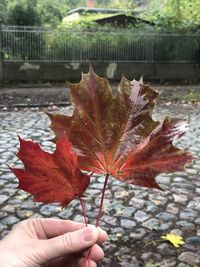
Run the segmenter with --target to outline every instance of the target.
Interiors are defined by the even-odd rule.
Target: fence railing
[[[33,61],[58,62],[71,61],[75,62],[90,61],[113,61],[118,62],[122,61],[143,62],[200,62],[200,35],[190,34],[191,35],[169,34],[142,34],[127,32],[98,32],[84,31],[80,32],[71,30],[50,30],[34,27],[25,27],[3,26],[1,35],[2,41],[3,57],[4,61]]]

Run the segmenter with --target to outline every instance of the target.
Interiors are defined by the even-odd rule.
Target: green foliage
[[[61,16],[59,8],[58,2],[53,0],[44,0],[42,1],[38,1],[37,8],[40,17],[41,23],[42,25],[49,26],[53,26],[57,25],[60,21],[61,20]]]
[[[60,26],[58,30],[52,35],[49,35],[47,42],[49,46],[49,51],[52,51],[53,55],[61,60],[65,57],[69,60],[99,60],[107,60],[111,59],[122,60],[133,60],[136,58],[140,61],[143,57],[143,52],[146,48],[146,42],[149,42],[149,36],[144,41],[144,36],[138,35],[138,31],[140,32],[140,29],[137,31],[134,27],[134,33],[132,27],[125,29],[116,29],[108,25],[104,27],[100,26],[94,22],[86,21],[82,21],[82,23],[75,23],[70,25],[64,26]],[[56,54],[53,48],[56,47]]]
[[[111,0],[97,0],[95,1],[97,5],[105,6],[110,4]]]
[[[35,1],[23,0],[13,0],[15,1],[8,2],[7,9],[7,16],[6,23],[10,25],[26,26],[30,26],[39,25],[39,17],[36,8],[35,9],[36,0]]]
[[[109,3],[108,7],[110,7],[120,9],[132,9],[136,7],[140,1],[137,0],[133,1],[135,0],[130,1],[132,0],[111,0],[113,1],[109,1]]]
[[[7,37],[5,41],[3,39],[4,43],[4,58],[7,60],[34,60],[32,59],[39,60],[43,60],[43,59],[45,48],[46,41],[43,35],[42,37],[39,32],[35,31],[29,33],[31,34],[23,34],[23,32],[17,31],[16,31],[14,35],[12,31],[11,32],[7,32]]]
[[[187,32],[196,32],[200,30],[200,0],[167,0],[164,2],[157,3],[159,2],[155,0],[151,0],[151,8],[145,13],[145,18],[154,21],[157,27],[156,28],[161,31],[165,31],[182,32],[182,33]]]
[[[71,1],[63,0],[57,1],[59,0],[37,0],[37,11],[39,15],[41,22],[42,25],[44,26],[48,26],[55,27],[60,23],[62,19],[67,13],[71,8]]]
[[[6,4],[5,0],[0,0],[0,24],[6,23],[5,22],[5,18],[6,8]]]
[[[69,10],[81,6],[86,7],[86,0],[32,0],[0,0],[0,23],[4,24],[21,25],[31,26],[35,25],[55,27],[60,24],[62,20],[66,15]],[[148,5],[148,1],[146,1],[147,8],[145,14],[143,9],[140,9],[142,18],[155,22],[154,31],[167,32],[176,32],[187,33],[200,31],[200,0],[168,0],[162,1],[152,0],[149,7]],[[139,1],[145,3],[145,0],[141,1],[125,0],[95,0],[95,7],[129,9],[135,9],[138,5]],[[76,25],[73,23],[72,27],[83,28],[91,27],[92,22],[86,19],[80,22],[79,20],[80,25]]]

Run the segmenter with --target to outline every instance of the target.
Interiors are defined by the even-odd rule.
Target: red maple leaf
[[[185,131],[187,127],[187,120],[175,119],[166,118],[163,123],[153,120],[151,116],[155,101],[159,93],[140,81],[130,81],[123,77],[120,83],[117,96],[113,98],[113,94],[107,79],[98,77],[91,68],[88,74],[83,74],[81,82],[77,84],[69,84],[71,97],[74,107],[74,111],[72,116],[61,115],[57,114],[48,114],[51,120],[51,127],[55,134],[57,139],[65,133],[66,133],[73,147],[77,151],[78,157],[78,162],[81,169],[89,171],[111,175],[123,181],[142,186],[159,188],[155,180],[155,176],[161,172],[173,172],[179,170],[183,170],[185,163],[192,160],[192,155],[172,145],[173,140],[181,136]]]
[[[20,188],[34,195],[34,201],[49,203],[58,202],[64,207],[76,197],[82,197],[84,192],[88,185],[90,180],[89,176],[81,172],[78,166],[76,153],[71,152],[71,146],[66,136],[64,134],[56,143],[56,150],[51,154],[42,150],[38,144],[31,141],[27,141],[20,138],[20,149],[16,156],[24,163],[24,169],[10,168],[19,180],[19,188]]]

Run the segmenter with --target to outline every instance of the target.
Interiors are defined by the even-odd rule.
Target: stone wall
[[[123,73],[128,79],[139,78],[143,75],[146,81],[183,81],[185,80],[196,81],[200,80],[200,64],[190,63],[163,63],[155,62],[151,63],[131,62],[95,62],[91,64],[98,75],[105,76],[112,80],[120,80]],[[80,80],[81,72],[87,72],[89,64],[88,62],[74,63],[67,63],[43,62],[39,63],[17,62],[4,62],[0,67],[0,81],[9,82],[64,82],[66,79],[70,81]]]

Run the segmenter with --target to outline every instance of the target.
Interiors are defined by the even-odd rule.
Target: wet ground
[[[69,103],[68,96],[68,90],[64,84],[31,84],[7,85],[2,88],[0,86],[0,108],[6,107],[10,108],[15,107],[28,107],[47,106],[47,107],[56,105],[57,106],[64,106]],[[154,88],[161,92],[159,99],[159,102],[166,103],[176,102],[181,103],[200,103],[200,84],[183,85],[179,84],[156,84],[148,83]],[[111,85],[115,89],[117,88],[118,84],[116,83]]]
[[[179,267],[200,266],[200,161],[199,157],[200,145],[200,106],[189,104],[174,104],[169,101],[166,105],[161,103],[155,109],[154,114],[155,118],[163,119],[166,115],[183,117],[190,114],[190,124],[188,132],[177,142],[178,146],[192,152],[197,158],[192,164],[188,165],[185,172],[178,172],[168,175],[164,174],[158,175],[157,180],[164,191],[141,188],[135,186],[124,184],[114,179],[110,178],[104,201],[104,211],[99,225],[109,232],[109,239],[104,246],[105,258],[99,266],[119,267],[126,266],[136,267],[140,266],[145,267]],[[53,133],[48,128],[49,120],[43,111],[63,112],[67,113],[71,112],[71,107],[56,107],[55,105],[50,108],[29,107],[25,108],[0,108],[0,237],[4,237],[14,224],[24,219],[34,217],[52,217],[68,219],[83,222],[79,201],[74,200],[65,210],[61,211],[59,205],[46,205],[32,202],[32,196],[17,188],[17,180],[8,168],[7,164],[17,167],[22,166],[15,155],[18,149],[18,143],[17,134],[27,139],[32,139],[39,142],[46,151],[53,151],[54,145],[48,140],[53,137]],[[100,196],[104,181],[104,177],[95,176],[86,193],[87,197],[86,211],[91,223],[95,222],[100,201]],[[171,232],[183,237],[186,244],[176,249],[172,244],[161,240],[161,236]]]

